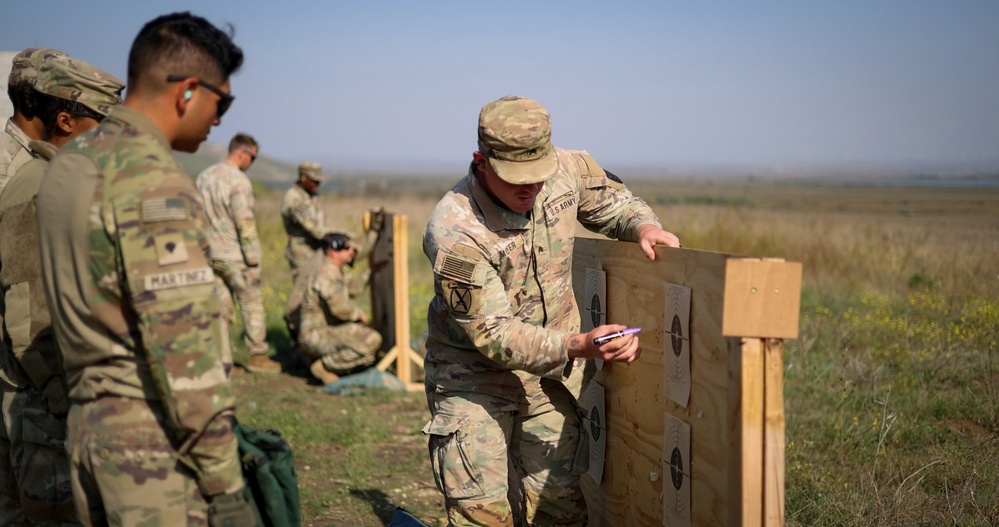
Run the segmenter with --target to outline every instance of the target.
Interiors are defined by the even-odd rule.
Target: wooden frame
[[[385,371],[394,364],[396,376],[405,383],[408,391],[421,391],[425,388],[422,382],[414,383],[412,364],[423,367],[423,358],[410,347],[411,334],[409,325],[410,313],[409,309],[408,244],[406,216],[386,212],[380,237],[373,248],[370,257],[371,268],[381,268],[372,273],[371,280],[373,325],[383,336],[382,350],[384,354],[376,366],[380,370]],[[369,225],[373,212],[367,211],[364,217],[364,225]]]
[[[656,261],[649,261],[635,243],[577,238],[572,269],[577,305],[588,305],[582,297],[587,267],[601,269],[606,275],[606,322],[641,327],[642,356],[632,365],[606,364],[591,379],[605,387],[606,447],[599,486],[587,475],[582,480],[590,512],[590,527],[666,525],[663,496],[671,480],[663,450],[666,414],[677,417],[690,426],[690,525],[759,526],[784,525],[784,461],[783,338],[797,338],[802,265],[781,260],[747,258],[711,252],[658,247]],[[663,317],[666,283],[691,288],[689,332],[690,350],[690,396],[685,407],[665,396],[664,355],[669,338]]]

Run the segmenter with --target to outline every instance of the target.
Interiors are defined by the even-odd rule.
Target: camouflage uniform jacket
[[[158,401],[163,405],[167,428],[182,460],[197,469],[199,485],[206,496],[239,490],[243,485],[231,422],[235,400],[221,361],[221,329],[210,264],[207,220],[195,184],[175,161],[168,142],[154,122],[130,108],[119,105],[95,130],[82,134],[63,147],[50,163],[38,195],[37,210],[42,275],[73,404],[110,395]]]
[[[307,282],[301,307],[301,333],[304,334],[312,330],[339,325],[346,322],[359,322],[365,313],[353,300],[354,294],[351,283],[365,283],[370,270],[366,270],[358,280],[350,280],[342,268],[325,257],[310,275]]]
[[[567,354],[567,338],[579,330],[580,320],[572,289],[571,264],[576,219],[589,229],[615,239],[635,241],[640,224],[661,225],[646,203],[632,194],[616,177],[607,173],[585,152],[556,149],[560,166],[558,172],[546,182],[529,214],[516,214],[496,203],[471,172],[440,200],[428,222],[423,241],[424,251],[433,266],[435,295],[429,304],[426,373],[428,388],[442,392],[453,391],[476,392],[517,400],[516,395],[536,388],[541,376],[567,382],[574,367]]]
[[[318,196],[312,196],[297,184],[293,184],[286,193],[282,203],[281,214],[285,230],[289,239],[287,253],[293,255],[308,254],[318,248],[320,239],[328,232],[324,214],[319,203]]]
[[[60,400],[64,405],[67,394],[61,366],[39,268],[38,235],[35,217],[35,199],[48,161],[57,151],[56,147],[44,141],[30,141],[31,152],[36,157],[22,166],[0,197],[0,281],[3,293],[0,297],[0,333],[4,346],[0,363],[6,381],[19,388],[32,387],[53,401]]]
[[[29,146],[30,138],[16,125],[8,118],[3,135],[0,135],[0,194],[19,168],[32,159]]]
[[[261,261],[261,249],[254,217],[255,198],[249,178],[237,166],[225,160],[205,169],[197,177],[197,186],[201,194],[210,226],[209,233],[212,259],[217,260],[244,262],[248,266],[258,266]]]

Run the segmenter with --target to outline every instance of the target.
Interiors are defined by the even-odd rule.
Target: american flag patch
[[[143,222],[179,221],[187,219],[187,209],[184,199],[180,198],[156,198],[143,201],[141,207],[141,216]]]
[[[475,263],[460,258],[450,254],[446,254],[443,260],[440,273],[453,279],[468,283],[472,282],[474,275]]]

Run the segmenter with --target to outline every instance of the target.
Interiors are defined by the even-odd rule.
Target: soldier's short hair
[[[15,111],[22,114],[29,119],[37,116],[37,93],[34,89],[30,81],[22,81],[14,84],[8,84],[7,89],[8,96]]]
[[[251,135],[240,132],[233,136],[229,144],[228,151],[230,155],[241,148],[257,148],[259,151],[259,146],[256,140]]]
[[[242,66],[244,52],[232,42],[233,28],[227,24],[225,33],[203,18],[185,11],[161,16],[147,23],[139,32],[133,42],[129,55],[127,76],[130,89],[145,82],[156,86],[166,83],[167,75],[182,75],[195,76],[204,81],[215,84],[222,84]]]

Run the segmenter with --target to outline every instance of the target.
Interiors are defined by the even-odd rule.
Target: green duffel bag
[[[298,490],[293,451],[289,444],[274,430],[263,431],[237,423],[234,429],[237,439],[243,475],[251,492],[255,509],[264,527],[300,527],[301,522]]]

